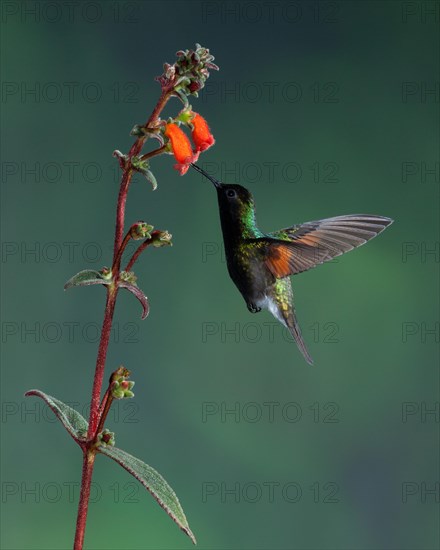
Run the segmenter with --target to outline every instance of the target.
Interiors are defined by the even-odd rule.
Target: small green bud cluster
[[[111,280],[112,276],[112,272],[111,269],[105,266],[104,266],[101,271],[100,273],[103,279],[110,280]]]
[[[107,446],[114,446],[115,444],[115,434],[107,429],[105,429],[100,433],[99,433],[97,438],[98,444],[99,445],[106,447]]]
[[[151,231],[155,228],[152,226],[145,222],[139,221],[132,225],[130,229],[130,235],[133,240],[151,239]]]
[[[127,283],[135,285],[136,283],[137,278],[133,271],[131,272],[121,271],[119,275],[119,279]]]
[[[111,393],[114,399],[134,398],[134,393],[131,391],[135,383],[136,382],[127,380],[125,376],[122,376],[112,381],[111,388]]]
[[[173,65],[166,63],[164,66],[164,73],[156,79],[160,82],[162,88],[173,87],[174,91],[185,96],[193,95],[198,98],[198,91],[202,89],[210,75],[209,70],[219,70],[218,66],[213,63],[214,57],[210,53],[208,49],[196,44],[196,50],[181,50],[176,53],[177,59]]]
[[[158,247],[167,246],[167,245],[172,246],[172,236],[169,232],[165,230],[166,231],[157,231],[152,235],[153,239],[152,244],[154,247]]]

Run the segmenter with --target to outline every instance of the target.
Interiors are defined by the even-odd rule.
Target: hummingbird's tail
[[[310,365],[313,365],[313,360],[307,348],[302,336],[301,331],[294,312],[292,314],[287,321],[286,318],[287,327],[294,338],[298,347],[306,360]]]
[[[301,330],[296,318],[293,302],[293,293],[289,277],[285,278],[277,279],[275,283],[267,294],[268,301],[267,306],[269,310],[281,323],[287,327],[294,339],[299,349],[308,363],[313,366],[313,360],[309,353],[305,343],[302,337]]]

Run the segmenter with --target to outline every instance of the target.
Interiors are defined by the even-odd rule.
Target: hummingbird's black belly
[[[230,276],[245,300],[248,307],[252,305],[260,308],[266,300],[266,289],[274,283],[275,279],[265,264],[261,257],[261,252],[257,249],[253,247],[243,245],[235,247],[231,250],[226,252],[227,265]]]

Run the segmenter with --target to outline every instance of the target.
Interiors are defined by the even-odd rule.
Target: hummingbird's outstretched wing
[[[341,216],[308,222],[268,234],[268,236],[256,240],[266,241],[265,254],[265,263],[276,278],[280,278],[305,271],[353,249],[365,243],[377,235],[394,221],[389,218],[380,216],[356,214],[352,215]]]

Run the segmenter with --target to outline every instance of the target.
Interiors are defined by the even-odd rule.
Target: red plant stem
[[[119,192],[117,208],[116,223],[114,247],[114,261],[116,259],[123,240],[126,201],[133,170],[130,165],[124,171]],[[143,142],[142,138],[139,138],[135,143],[129,153],[129,160],[126,161],[128,165],[132,156],[136,156],[142,146]]]
[[[153,239],[148,239],[145,241],[138,247],[129,261],[124,271],[130,271],[134,264],[142,253],[153,241]]]
[[[96,436],[96,430],[99,419],[99,405],[107,351],[110,335],[117,292],[117,287],[109,287],[106,306],[105,313],[97,359],[92,394],[88,437],[90,439]],[[115,243],[114,247],[113,266],[117,271],[112,274],[115,279],[119,276],[120,260],[122,254],[121,249],[124,241],[123,237],[125,217],[125,209],[128,191],[133,171],[131,164],[131,158],[138,155],[142,148],[147,137],[141,135],[131,147],[128,157],[122,179],[119,193],[116,214]],[[163,91],[154,109],[145,126],[148,127],[155,124],[161,112],[171,95],[169,91]]]
[[[106,393],[107,398],[102,409],[98,426],[97,430],[97,434],[101,433],[104,427],[104,424],[112,403],[114,398],[110,392]]]
[[[90,493],[93,470],[96,453],[93,451],[85,450],[83,456],[82,478],[81,485],[81,489],[77,520],[74,544],[74,550],[82,550],[83,546],[85,531]]]
[[[130,149],[126,163],[127,168],[125,168],[119,193],[117,209],[116,222],[114,249],[114,258],[116,258],[123,239],[126,200],[131,179],[133,173],[133,169],[131,166],[131,160],[133,156],[138,156],[148,136],[140,136]],[[156,105],[145,126],[146,128],[154,126],[158,119],[161,112],[165,106],[171,95],[170,91],[164,90],[161,95]]]
[[[96,363],[95,374],[92,391],[90,416],[89,421],[88,439],[91,441],[95,438],[99,419],[99,411],[101,391],[105,367],[106,358],[111,331],[113,317],[118,289],[111,284],[108,288],[107,299],[104,318],[102,327],[101,336]]]
[[[81,487],[74,544],[74,550],[82,550],[83,546],[94,463],[96,452],[94,447],[98,428],[101,423],[100,411],[105,421],[108,410],[106,406],[108,401],[109,409],[112,399],[108,399],[101,411],[100,410],[100,399],[105,368],[106,359],[118,289],[116,285],[112,284],[107,287],[107,297],[99,347],[96,364],[92,392],[87,441],[84,447],[84,452]],[[123,173],[117,202],[114,250],[112,265],[116,272],[111,273],[115,281],[119,277],[120,261],[124,249],[120,250],[123,243],[124,235],[125,210],[128,191],[133,171],[131,160],[133,156],[138,156],[148,136],[146,135],[138,138],[130,149]],[[172,94],[171,88],[163,91],[154,109],[147,122],[145,127],[154,127],[162,111]],[[164,152],[161,147],[156,153]]]
[[[101,333],[101,337],[99,346],[92,392],[91,407],[89,421],[89,428],[87,437],[88,441],[84,449],[84,454],[81,485],[80,498],[78,508],[77,520],[74,546],[74,550],[82,550],[86,525],[89,499],[95,456],[95,452],[93,446],[97,433],[96,432],[99,421],[99,416],[100,396],[107,352],[111,331],[113,317],[117,293],[117,287],[108,286],[108,288],[104,319]]]
[[[124,238],[122,243],[118,251],[118,253],[115,259],[114,260],[112,268],[112,273],[119,273],[121,260],[122,258],[123,253],[127,245],[131,238],[131,236],[130,231],[129,231]]]
[[[159,148],[143,155],[140,158],[141,161],[144,161],[149,159],[155,156],[165,153],[168,150],[167,145],[164,145]]]
[[[109,388],[108,388],[105,393],[99,408],[99,418],[102,418],[102,413],[104,409],[108,399],[110,392]]]

